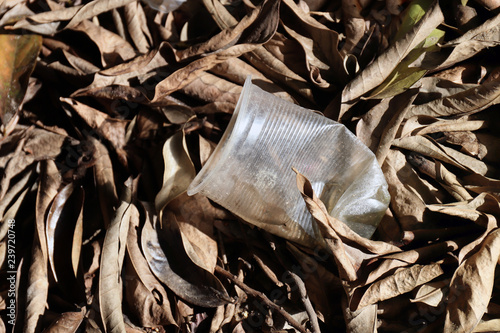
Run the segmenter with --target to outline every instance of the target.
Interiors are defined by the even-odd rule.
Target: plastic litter
[[[387,208],[390,200],[387,183],[373,153],[343,125],[312,111],[283,100],[257,87],[247,78],[232,118],[216,149],[188,188],[188,194],[201,193],[229,210],[247,222],[274,234],[306,246],[313,246],[322,243],[321,234],[307,209],[296,184],[296,175],[292,166],[310,180],[317,195],[325,204],[331,215],[341,220],[361,236],[370,238]]]
[[[166,13],[170,12],[176,9],[186,1],[187,0],[144,0],[150,7],[156,10],[161,12]]]

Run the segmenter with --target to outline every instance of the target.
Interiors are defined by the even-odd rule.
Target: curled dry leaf
[[[0,200],[4,196],[8,189],[11,179],[20,173],[33,163],[39,161],[49,159],[55,159],[61,153],[61,148],[66,140],[65,136],[54,133],[38,128],[31,127],[21,129],[17,136],[9,135],[6,139],[1,142],[8,148],[10,144],[16,144],[16,148],[8,151],[0,159],[0,166],[3,167],[3,177],[0,183]]]
[[[370,285],[363,294],[359,302],[355,308],[357,309],[389,299],[393,298],[413,290],[419,286],[429,282],[438,277],[444,273],[441,265],[437,263],[426,265],[414,265],[407,268],[403,268],[397,271],[393,274]],[[353,304],[351,304],[352,309]]]
[[[127,123],[127,121],[110,117],[106,114],[96,109],[70,98],[61,98],[61,100],[71,106],[76,112],[90,127],[92,129],[96,131],[98,135],[108,140],[113,146],[121,158],[121,161],[126,161],[125,153],[123,149],[125,145],[125,130]]]
[[[48,250],[48,257],[50,265],[54,278],[57,282],[61,280],[60,284],[62,285],[76,279],[80,256],[83,227],[83,218],[82,214],[84,199],[83,189],[76,187],[73,182],[67,185],[55,196],[47,216],[46,227],[46,234]],[[72,240],[68,242],[68,238]],[[67,236],[72,235],[72,237]]]
[[[180,131],[167,139],[163,147],[163,157],[164,165],[163,184],[161,189],[155,199],[155,206],[157,211],[160,212],[160,218],[164,207],[175,198],[187,190],[188,186],[194,178],[195,174],[194,166],[188,154],[184,132]]]
[[[400,61],[435,29],[443,20],[443,16],[441,11],[437,2],[435,2],[424,16],[402,39],[398,40],[377,58],[360,73],[345,87],[342,93],[342,107],[338,118],[341,119],[350,106],[360,97],[379,85],[397,65]]]
[[[377,332],[377,311],[378,307],[377,304],[370,305],[355,311],[351,311],[345,299],[346,298],[342,299],[343,311],[344,318],[346,322],[346,326],[347,332],[355,333],[370,332]]]
[[[382,242],[370,240],[358,235],[342,222],[329,215],[325,206],[316,196],[313,191],[311,183],[301,174],[294,170],[297,174],[297,185],[303,197],[307,207],[319,227],[329,249],[332,253],[340,271],[341,278],[349,281],[353,281],[357,280],[357,271],[363,262],[376,256],[401,251],[398,247]]]
[[[118,35],[110,31],[87,20],[85,20],[72,28],[73,30],[82,32],[89,36],[89,37],[97,46],[101,54],[101,59],[103,67],[109,67],[128,61],[136,56],[136,51],[128,42]]]
[[[207,43],[199,46],[200,50],[196,49],[195,50],[187,49],[189,53],[180,55],[181,58],[186,57],[195,52],[207,53],[208,55],[192,62],[181,69],[176,71],[156,85],[155,90],[155,96],[152,102],[159,102],[166,96],[184,87],[198,77],[200,73],[229,58],[233,57],[237,57],[254,49],[271,38],[277,29],[279,20],[278,15],[279,1],[266,1],[260,8],[255,10],[249,15],[240,21],[236,27],[224,30],[219,34],[215,36]],[[223,49],[214,52],[213,48],[225,45]]]
[[[205,269],[210,272],[214,272],[217,260],[218,248],[214,235],[213,225],[215,210],[207,198],[200,195],[196,195],[191,197],[186,195],[182,195],[169,204],[167,209],[171,210],[175,214],[179,229],[182,236],[184,245],[187,251],[187,245],[193,249],[187,253],[193,261]]]
[[[283,99],[293,102],[295,101],[292,96],[256,69],[244,61],[238,58],[230,58],[224,62],[220,63],[213,67],[210,71],[215,74],[239,85],[242,86],[248,76],[251,76],[255,84],[264,90],[270,92]]]
[[[94,0],[84,5],[74,6],[62,9],[44,12],[32,15],[22,19],[17,22],[12,26],[8,26],[9,29],[26,29],[40,34],[51,35],[63,29],[68,29],[73,27],[82,22],[100,14],[125,5],[136,0]],[[63,24],[63,21],[70,21],[66,23],[67,24]]]
[[[127,238],[127,253],[128,257],[126,267],[126,278],[124,282],[125,292],[124,297],[130,305],[130,311],[139,318],[142,325],[150,327],[170,324],[177,325],[172,312],[171,306],[167,292],[151,271],[145,258],[140,249],[140,242],[138,235],[140,224],[140,220],[139,211],[134,209],[131,215],[130,225]],[[145,207],[146,219],[153,219],[149,207]]]
[[[107,148],[98,140],[90,135],[89,140],[95,148],[94,161],[94,177],[98,193],[102,213],[105,224],[106,227],[111,223],[111,219],[115,209],[118,205],[119,201],[114,178],[113,167]]]
[[[443,46],[444,49],[448,48],[452,48],[451,52],[444,62],[434,69],[436,71],[449,67],[457,63],[470,58],[485,48],[496,46],[500,39],[500,14],[497,14],[496,16],[488,20],[478,27],[468,31],[466,33],[454,40],[450,41]]]
[[[124,6],[124,12],[128,31],[138,51],[142,53],[147,53],[151,47],[152,38],[151,33],[147,25],[147,19],[143,8],[139,2],[132,2]]]
[[[407,162],[404,154],[396,150],[391,150],[387,156],[382,168],[389,187],[389,192],[391,196],[391,202],[390,207],[399,222],[405,230],[412,229],[423,221],[423,214],[425,210],[425,200],[435,201],[435,195],[432,194],[432,187],[428,187],[426,183],[419,177]]]
[[[38,190],[36,204],[36,230],[32,254],[32,263],[30,269],[29,278],[30,292],[27,293],[26,304],[26,317],[24,329],[28,331],[34,331],[39,324],[39,318],[43,315],[45,311],[48,293],[48,278],[47,265],[48,259],[47,240],[45,234],[45,217],[49,207],[50,203],[57,194],[61,183],[61,178],[56,167],[54,162],[50,160],[40,161],[41,169],[41,181]]]
[[[161,282],[162,282],[177,295],[181,298],[195,305],[207,307],[216,307],[227,303],[231,301],[225,289],[219,280],[211,273],[193,263],[187,253],[185,252],[180,233],[171,229],[162,229],[160,223],[156,223],[156,229],[152,226],[151,221],[146,221],[142,231],[141,241],[144,254],[152,271]]]
[[[472,88],[447,97],[436,99],[424,104],[418,105],[413,105],[410,109],[407,115],[409,117],[413,116],[424,115],[433,117],[462,116],[476,113],[500,102],[500,78],[496,79],[483,84],[478,87]]]
[[[500,229],[494,229],[484,240],[477,252],[463,262],[455,272],[450,285],[450,291],[447,299],[446,314],[443,332],[472,331],[478,324],[486,310],[491,296],[494,283],[495,272],[500,256]]]
[[[99,279],[99,287],[98,291],[100,315],[105,328],[105,332],[111,332],[116,333],[125,331],[125,326],[122,309],[122,283],[121,278],[122,268],[125,252],[128,230],[132,208],[131,202],[132,198],[132,190],[127,183],[120,198],[121,202],[107,230],[102,248]]]

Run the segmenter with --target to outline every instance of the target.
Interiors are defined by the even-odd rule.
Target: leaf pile
[[[31,332],[414,332],[487,332],[500,330],[500,286],[497,266],[500,259],[500,105],[500,16],[499,1],[371,1],[273,0],[259,1],[189,0],[170,14],[159,12],[136,0],[8,0],[0,3],[0,270],[0,331]],[[248,74],[264,90],[345,124],[374,152],[389,184],[391,203],[372,241],[358,236],[341,221],[331,217],[306,178],[297,173],[297,188],[325,238],[327,248],[306,249],[251,226],[201,195],[186,196],[187,186],[205,163],[224,132]],[[12,273],[16,278],[15,299],[10,292]],[[8,307],[14,300],[17,306],[14,320]]]

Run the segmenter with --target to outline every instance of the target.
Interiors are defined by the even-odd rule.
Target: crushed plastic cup
[[[342,221],[361,236],[370,238],[386,210],[390,200],[387,183],[373,153],[343,125],[327,118],[320,114],[283,100],[257,87],[247,78],[235,110],[226,130],[213,153],[187,189],[189,195],[200,193],[224,207],[245,221],[283,238],[311,247],[322,243],[322,236],[316,223],[307,209],[297,186],[294,168],[310,180],[314,191],[325,204],[330,215]]]

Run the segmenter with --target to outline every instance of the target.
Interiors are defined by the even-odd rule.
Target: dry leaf
[[[122,309],[122,290],[121,271],[125,253],[126,243],[131,212],[133,209],[131,204],[132,190],[127,183],[120,198],[121,202],[107,230],[102,249],[99,279],[99,305],[101,318],[105,328],[105,332],[125,332],[125,326]]]
[[[498,41],[500,40],[500,14],[497,14],[496,16],[488,20],[478,27],[468,31],[462,36],[443,45],[444,49],[449,48],[453,48],[451,53],[444,62],[435,69],[436,71],[442,69],[447,68],[457,63],[467,59],[473,56],[485,48],[492,47],[498,45]]]
[[[439,263],[434,263],[429,265],[414,265],[407,268],[403,268],[397,271],[393,274],[372,284],[367,288],[356,307],[358,309],[395,297],[413,290],[419,286],[429,282],[444,273]]]
[[[424,104],[412,106],[407,114],[408,117],[422,115],[435,117],[452,116],[461,116],[476,113],[500,102],[500,77],[498,79],[485,83],[476,88],[472,88],[447,97],[436,99]]]
[[[126,272],[128,272],[124,281],[125,293],[124,297],[131,306],[131,311],[139,318],[142,325],[151,327],[157,325],[176,324],[171,308],[170,302],[166,290],[154,276],[150,270],[147,262],[140,249],[138,234],[140,224],[138,211],[134,210],[131,215],[130,226],[128,231],[127,246],[128,261],[125,266]],[[146,219],[152,218],[146,209]]]
[[[161,229],[160,223],[156,223],[156,229],[151,225],[151,221],[146,221],[142,231],[142,249],[152,271],[160,281],[164,283],[178,296],[195,305],[207,307],[216,307],[224,304],[230,301],[230,299],[221,283],[214,275],[193,263],[184,249],[180,234],[171,229]],[[169,219],[173,216],[166,215]],[[175,253],[174,257],[171,256]]]
[[[0,34],[0,57],[2,61],[0,65],[0,120],[3,126],[3,132],[8,124],[18,112],[18,109],[23,100],[28,83],[28,79],[35,66],[37,56],[41,46],[41,37],[36,35],[26,34],[22,35],[10,34]]]
[[[62,9],[35,14],[22,19],[17,22],[12,26],[7,27],[10,29],[26,29],[41,34],[51,35],[63,29],[68,29],[73,27],[86,20],[105,12],[125,5],[135,0],[95,0],[83,5],[70,7]],[[62,21],[70,21],[63,25]]]
[[[48,252],[48,257],[50,265],[55,281],[62,280],[69,283],[71,281],[76,279],[81,249],[83,221],[82,211],[83,207],[84,195],[82,188],[75,188],[74,184],[71,183],[66,186],[55,196],[47,216],[46,227],[45,233],[46,233]],[[68,238],[72,240],[68,242]]]
[[[494,284],[495,268],[497,267],[500,256],[500,229],[494,229],[484,240],[479,250],[473,255],[463,262],[455,272],[450,285],[450,291],[447,299],[446,316],[443,332],[472,331],[478,324],[487,308]]]
[[[339,117],[340,120],[348,109],[350,104],[354,103],[357,99],[383,82],[383,81],[402,59],[424,39],[442,22],[443,18],[439,5],[435,2],[428,12],[424,16],[403,39],[397,41],[373,62],[368,66],[353,80],[344,88],[342,95],[342,107]]]
[[[168,139],[163,146],[163,154],[164,166],[163,183],[162,188],[155,198],[155,206],[157,211],[160,212],[160,219],[162,210],[168,203],[187,190],[187,188],[194,178],[195,174],[194,166],[188,154],[186,145],[184,132],[178,132]]]
[[[82,310],[78,312],[65,312],[61,314],[59,318],[54,321],[43,333],[75,333],[78,329],[84,318],[85,312],[86,311]]]
[[[100,26],[94,24],[87,20],[85,20],[71,28],[74,30],[83,32],[88,35],[97,46],[101,53],[102,67],[111,67],[120,63],[130,60],[136,56],[136,51],[129,43],[118,35]]]

